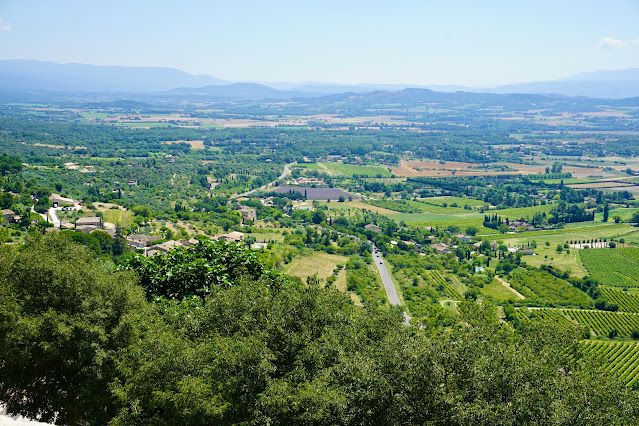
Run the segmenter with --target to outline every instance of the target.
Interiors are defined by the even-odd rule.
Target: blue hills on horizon
[[[352,92],[357,93],[380,91],[398,91],[408,88],[427,89],[445,93],[464,92],[504,94],[511,93],[534,94],[548,94],[602,98],[619,99],[639,96],[639,68],[620,70],[607,70],[581,73],[573,76],[552,81],[523,83],[486,88],[446,85],[359,84],[353,85],[315,82],[285,83],[230,82],[207,75],[193,75],[177,69],[164,67],[146,67],[104,66],[72,63],[66,64],[32,60],[0,60],[0,90],[7,91],[83,92],[164,93],[170,96],[203,96],[227,98],[278,98],[313,97]]]

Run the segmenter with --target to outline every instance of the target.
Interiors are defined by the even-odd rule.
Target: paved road
[[[401,303],[398,296],[393,284],[389,273],[384,263],[380,252],[375,249],[374,246],[372,256],[379,273],[384,285],[389,301],[391,305],[400,305]]]
[[[275,182],[282,180],[291,172],[290,167],[297,163],[296,162],[285,164],[283,173],[274,181],[266,184],[260,187],[243,193],[231,195],[231,199],[239,198],[240,197],[244,197],[256,192],[265,190],[273,186],[274,186]]]
[[[60,229],[61,225],[61,223],[56,214],[56,209],[52,207],[48,210],[49,222],[53,224],[55,229],[56,228]]]
[[[391,305],[401,305],[398,295],[393,284],[389,273],[384,263],[380,252],[376,250],[376,246],[373,246],[373,251],[372,256],[376,266],[379,274],[383,282],[387,296]],[[404,321],[404,325],[409,325],[411,317],[405,312],[403,312]]]

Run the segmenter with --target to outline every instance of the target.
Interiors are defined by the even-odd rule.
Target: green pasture
[[[365,165],[367,166],[350,165],[339,163],[322,163],[326,168],[332,171],[348,176],[353,176],[354,174],[361,175],[366,175],[370,177],[376,177],[377,175],[381,175],[381,177],[391,177],[392,174],[389,172],[387,168],[379,166],[373,166]]]
[[[480,292],[486,297],[498,302],[502,302],[515,301],[519,300],[517,296],[510,290],[502,284],[497,281],[498,280],[494,280],[489,284],[487,284],[480,288]]]

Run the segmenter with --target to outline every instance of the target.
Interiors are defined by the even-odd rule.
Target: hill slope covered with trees
[[[13,413],[63,424],[98,422],[118,424],[278,424],[287,423],[310,424],[591,424],[595,422],[626,424],[635,422],[639,404],[636,393],[602,374],[577,348],[581,330],[534,323],[517,331],[498,321],[495,309],[487,303],[461,302],[456,320],[438,323],[436,313],[421,327],[402,325],[401,312],[377,307],[357,308],[341,293],[313,282],[300,287],[280,278],[277,286],[266,268],[256,268],[255,260],[236,247],[228,250],[219,242],[191,250],[209,253],[206,262],[192,262],[180,271],[208,288],[204,296],[186,294],[174,299],[159,297],[141,285],[153,264],[130,263],[129,270],[110,272],[84,248],[55,233],[15,247],[2,246],[0,258],[0,401]],[[216,263],[220,269],[245,259],[249,273],[231,276],[218,286],[202,272]],[[188,254],[163,259],[164,270],[189,258]]]

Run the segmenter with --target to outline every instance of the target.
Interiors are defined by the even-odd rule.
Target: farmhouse
[[[244,233],[234,231],[227,234],[220,235],[217,239],[219,240],[223,240],[231,242],[236,242],[243,241],[244,237]]]
[[[256,220],[256,209],[250,207],[239,205],[237,210],[241,213],[243,221],[244,220]]]
[[[447,244],[435,244],[430,246],[432,247],[432,248],[442,253],[450,253],[452,252]]]
[[[91,225],[79,225],[81,226],[76,225],[75,230],[75,231],[80,232],[82,232],[88,235],[94,231],[98,230],[99,229],[97,226]]]
[[[62,197],[58,194],[52,193],[50,197],[49,196],[49,200],[54,208],[57,208],[63,205],[68,204],[73,205],[74,203],[75,205],[74,200],[68,198]]]
[[[364,230],[369,231],[375,232],[376,233],[380,233],[382,232],[380,228],[377,226],[373,224],[368,224],[364,226]]]
[[[100,228],[102,224],[102,220],[101,218],[96,216],[91,216],[93,217],[83,217],[76,220],[76,228],[79,226],[94,226],[98,228]]]
[[[115,224],[107,222],[103,222],[102,226],[103,230],[113,237],[115,237],[117,233],[116,232],[116,228]]]
[[[464,234],[458,234],[453,237],[455,237],[460,238],[458,239],[462,242],[470,242],[471,240],[471,239],[468,235]]]
[[[183,246],[182,242],[171,240],[163,243],[151,246],[150,248],[145,251],[145,256],[149,256],[160,253],[165,253],[174,248]]]
[[[150,246],[151,242],[156,241],[163,239],[163,237],[158,235],[153,236],[147,235],[134,234],[126,237],[129,244],[129,246],[132,250],[144,248]]]
[[[12,210],[8,209],[4,209],[3,208],[2,213],[3,220],[9,223],[12,223],[15,219],[15,214]]]

